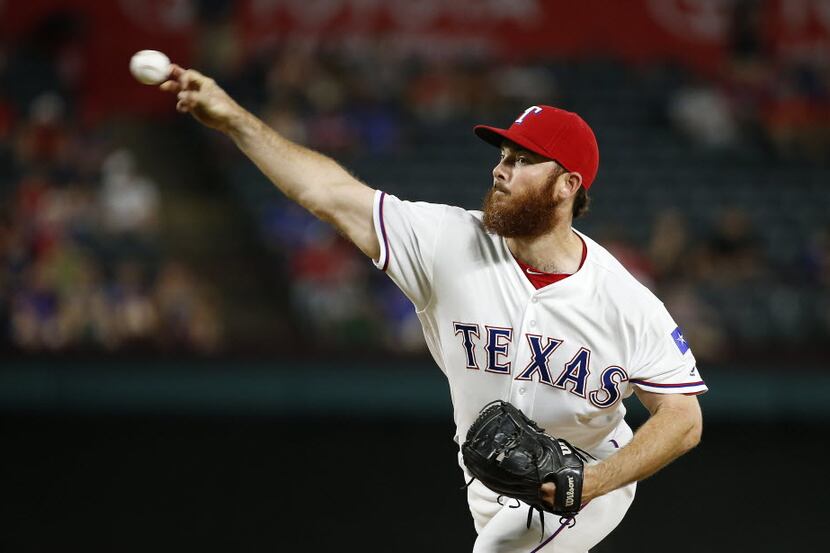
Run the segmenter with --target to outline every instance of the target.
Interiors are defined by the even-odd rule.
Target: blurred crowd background
[[[339,235],[285,200],[225,138],[175,113],[173,99],[131,80],[126,68],[132,51],[155,47],[217,79],[237,100],[289,138],[331,155],[369,184],[405,198],[479,207],[496,154],[471,134],[472,123],[506,125],[529,104],[549,103],[580,112],[599,136],[601,163],[590,215],[575,225],[605,245],[668,305],[702,362],[826,361],[830,322],[830,24],[826,3],[811,1],[639,1],[637,10],[553,2],[522,1],[385,3],[346,1],[321,3],[200,1],[96,3],[45,1],[0,3],[0,345],[5,356],[47,355],[318,356],[424,355],[426,350],[414,310],[386,277]]]
[[[0,551],[344,551],[469,551],[475,538],[455,457],[451,404],[443,376],[430,361],[414,310],[386,276],[334,231],[286,201],[227,138],[175,112],[175,98],[136,82],[127,71],[132,53],[154,48],[217,79],[239,102],[288,137],[331,155],[368,184],[404,198],[480,208],[498,153],[471,133],[475,122],[506,126],[532,104],[553,104],[580,113],[597,132],[601,160],[589,214],[574,225],[610,249],[635,276],[664,300],[690,342],[711,391],[700,398],[706,424],[702,445],[638,487],[638,497],[624,523],[593,551],[820,551],[825,544],[827,481],[823,440],[830,415],[830,17],[828,0],[110,0],[0,0],[0,443],[0,487],[10,511],[0,532]],[[768,463],[770,435],[800,455],[798,506],[777,513],[758,533],[758,506],[770,503]],[[710,516],[713,490],[736,490],[727,516]],[[632,399],[627,419],[635,428],[647,415]],[[397,494],[393,509],[380,493],[391,488]]]

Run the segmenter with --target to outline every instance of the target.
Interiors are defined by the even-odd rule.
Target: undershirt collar
[[[523,273],[535,288],[539,289],[551,284],[558,282],[570,276],[570,273],[550,273],[544,272],[522,262],[514,256]],[[583,244],[581,260],[577,272],[581,269],[585,261],[587,254],[587,247],[583,239],[579,237]]]

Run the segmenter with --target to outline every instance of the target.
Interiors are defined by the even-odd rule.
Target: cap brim
[[[496,147],[500,147],[505,139],[509,140],[530,151],[549,159],[554,159],[543,148],[526,138],[515,133],[511,133],[509,129],[505,129],[484,125],[476,125],[473,130],[477,136],[486,142]]]

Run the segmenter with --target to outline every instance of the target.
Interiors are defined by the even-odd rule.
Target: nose
[[[507,181],[509,176],[505,165],[504,160],[500,160],[498,164],[493,168],[492,173],[494,181]]]

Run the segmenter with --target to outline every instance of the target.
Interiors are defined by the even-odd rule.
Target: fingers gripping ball
[[[580,451],[564,440],[549,436],[520,410],[508,402],[496,401],[485,406],[469,430],[462,448],[464,463],[471,474],[495,493],[523,501],[536,509],[563,515],[574,515],[580,510],[584,463],[585,459]],[[556,483],[555,501],[552,507],[542,499],[541,485],[547,482]]]
[[[141,50],[133,55],[130,61],[130,71],[135,78],[141,83],[149,85],[154,85],[159,84],[166,80],[170,74],[171,68],[170,60],[166,54],[156,50]]]

